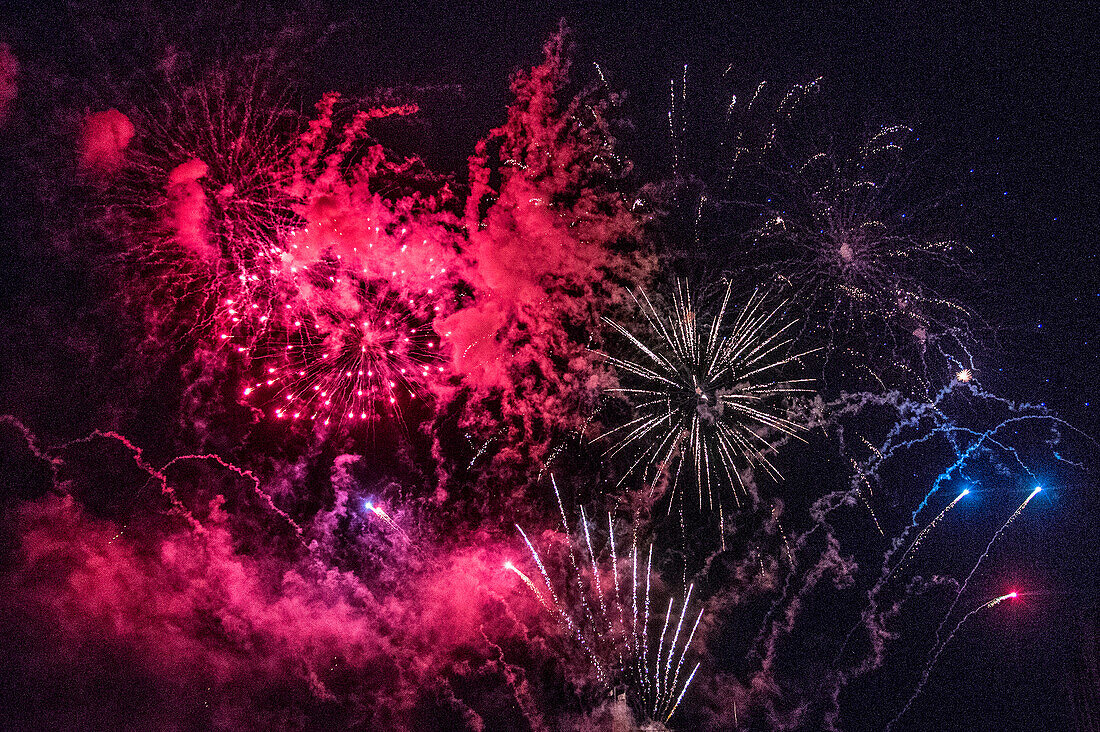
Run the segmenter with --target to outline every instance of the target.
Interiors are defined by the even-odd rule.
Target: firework
[[[938,352],[966,350],[969,310],[928,286],[933,274],[938,278],[959,268],[957,254],[967,247],[941,234],[943,199],[928,200],[916,183],[912,151],[920,137],[904,124],[883,125],[867,139],[847,145],[836,143],[842,137],[816,97],[821,97],[821,79],[791,87],[778,102],[768,102],[765,83],[740,102],[735,95],[725,113],[728,129],[722,144],[725,176],[704,194],[716,219],[708,224],[701,210],[697,220],[720,232],[719,238],[737,238],[757,275],[781,283],[805,314],[805,326],[824,347],[828,357],[843,356],[842,367],[858,368],[870,359],[912,375],[916,360],[926,359],[931,345]],[[747,263],[740,257],[730,270],[743,271]],[[868,373],[881,380],[881,368],[871,368]]]
[[[941,654],[965,622],[981,611],[995,606],[1007,600],[1018,597],[1018,592],[1013,591],[992,599],[967,613],[954,628],[944,641],[935,650],[931,658],[924,668],[921,678],[913,693],[902,709],[886,726],[886,730],[890,730],[904,715],[921,692],[926,684],[933,668]]]
[[[635,712],[646,719],[666,723],[675,713],[698,669],[698,664],[688,673],[685,667],[686,657],[702,615],[702,609],[692,622],[687,612],[694,588],[690,585],[681,600],[670,597],[663,614],[653,608],[653,549],[640,550],[634,534],[628,552],[630,570],[620,575],[612,515],[608,515],[611,586],[592,546],[590,524],[582,508],[580,519],[585,551],[577,551],[569,544],[570,567],[576,588],[577,606],[572,609],[561,599],[573,590],[565,585],[558,592],[539,553],[523,530],[517,526],[545,583],[547,594],[509,561],[504,567],[517,574],[566,632],[576,639],[601,684],[610,691],[618,686],[626,686],[628,701]],[[569,526],[562,508],[563,527],[569,536]]]
[[[100,189],[106,224],[123,246],[118,256],[127,284],[120,295],[141,305],[151,340],[160,340],[178,347],[184,343],[206,341],[227,329],[223,305],[225,299],[258,304],[257,316],[270,316],[268,302],[275,292],[268,274],[277,260],[280,238],[302,222],[287,190],[289,161],[300,119],[286,103],[285,88],[271,84],[276,75],[268,61],[252,59],[235,65],[217,63],[206,69],[166,67],[138,84],[139,98],[120,120],[136,132],[118,171]]]
[[[254,377],[241,388],[241,396],[273,418],[290,421],[300,420],[335,426],[375,420],[385,413],[399,413],[403,403],[426,394],[427,379],[443,371],[431,322],[440,311],[454,249],[442,225],[450,219],[415,197],[390,202],[370,189],[398,174],[417,175],[388,160],[377,146],[364,159],[351,155],[355,146],[366,141],[366,122],[380,117],[410,114],[415,107],[388,107],[357,112],[334,141],[330,137],[338,96],[326,95],[318,105],[318,115],[281,162],[284,191],[298,218],[296,226],[280,228],[250,262],[235,260],[235,273],[216,314],[220,342],[244,357]]]
[[[500,124],[465,153],[436,139],[431,158],[468,160],[468,174],[435,172],[382,146],[388,128],[403,148],[430,134],[438,121],[401,122],[439,87],[376,90],[370,109],[326,93],[312,114],[278,61],[288,40],[301,64],[328,45],[356,42],[339,17],[295,16],[294,28],[326,27],[317,44],[264,15],[262,34],[228,17],[215,19],[234,39],[254,34],[263,50],[254,58],[212,61],[191,72],[186,57],[222,44],[171,12],[139,59],[156,53],[159,70],[72,76],[85,55],[53,52],[19,33],[20,76],[0,51],[17,106],[2,135],[14,143],[3,175],[17,246],[6,252],[12,376],[4,401],[51,434],[46,448],[22,422],[2,415],[4,569],[0,571],[16,701],[0,711],[8,726],[96,716],[95,726],[245,726],[257,719],[319,720],[379,729],[430,726],[432,718],[476,728],[661,728],[677,719],[704,728],[835,729],[909,720],[939,661],[1017,592],[975,598],[968,585],[989,572],[1037,489],[1009,513],[1005,488],[1039,463],[1052,483],[1069,460],[1049,409],[992,397],[981,382],[1014,364],[970,348],[967,311],[941,293],[962,249],[940,214],[952,210],[913,174],[917,135],[902,124],[847,138],[813,111],[818,80],[774,97],[764,84],[708,114],[687,93],[697,75],[677,63],[669,88],[670,177],[634,189],[631,164],[614,139],[624,121],[614,68],[575,95],[564,31],[550,39],[544,61],[511,77],[514,98]],[[50,32],[66,43],[88,37],[109,67],[128,56],[125,26],[82,23],[77,33]],[[537,487],[550,472],[560,519],[514,519],[527,550],[501,549],[501,509],[540,516]],[[667,560],[653,534],[655,498],[678,508],[682,531]],[[596,489],[592,473],[621,481],[599,497],[614,509],[564,508],[557,481],[582,496]],[[673,283],[660,297],[640,289],[668,274],[720,273],[733,283],[704,289]],[[802,360],[815,345],[825,351],[822,396],[807,400]],[[691,534],[686,517],[722,525],[720,549]],[[98,293],[113,292],[138,314],[114,324]],[[756,486],[783,471],[792,489],[763,503]],[[87,679],[111,698],[49,694]],[[694,135],[692,124],[724,114],[727,135]],[[115,659],[125,659],[122,687],[143,689],[133,704],[116,694]],[[164,361],[124,355],[134,335]],[[115,428],[72,439],[80,424],[106,420]],[[397,58],[409,48],[397,38],[381,55]],[[708,682],[692,686],[707,649]],[[87,103],[77,148],[70,134]],[[108,252],[111,278],[95,279]],[[724,517],[737,502],[736,532]],[[712,139],[720,155],[697,154]]]
[[[418,312],[415,302],[386,291],[371,295],[368,284],[352,280],[350,290],[356,294],[349,309],[339,289],[345,283],[337,281],[330,290],[314,289],[309,300],[296,301],[297,311],[288,305],[278,327],[272,327],[270,336],[251,349],[239,347],[259,368],[258,379],[242,389],[242,395],[278,419],[319,421],[325,424],[376,419],[379,412],[398,412],[402,402],[424,394],[427,381],[442,370],[438,356],[438,342],[421,308]]]
[[[969,489],[964,489],[921,531],[909,547],[903,554],[894,572],[897,572],[904,565],[907,558],[918,548],[922,541],[928,534],[959,501],[964,497],[970,493]]]
[[[606,356],[627,384],[609,391],[631,398],[637,417],[600,435],[612,443],[606,455],[630,454],[632,461],[622,480],[639,470],[650,483],[675,464],[670,492],[675,497],[683,462],[690,464],[698,489],[698,507],[723,509],[719,491],[722,485],[732,486],[738,505],[745,488],[739,470],[758,467],[777,479],[781,476],[769,457],[775,450],[768,438],[772,433],[796,437],[803,428],[782,414],[782,400],[792,394],[806,392],[808,379],[783,379],[778,372],[811,352],[787,355],[793,321],[781,319],[782,305],[770,310],[763,308],[764,297],[758,290],[729,324],[732,284],[727,287],[718,312],[710,323],[701,323],[686,283],[679,283],[671,309],[656,308],[644,292],[634,296],[652,336],[639,335],[617,322],[604,321],[625,338],[637,354],[635,359]]]
[[[139,135],[118,188],[134,197],[134,202],[152,214],[166,210],[172,243],[207,263],[210,268],[228,276],[243,268],[250,269],[285,228],[297,220],[288,191],[289,175],[285,164],[292,152],[299,120],[274,82],[275,71],[267,62],[259,61],[233,67],[220,65],[192,77],[169,70],[151,85],[152,102],[133,111]]]
[[[388,529],[397,534],[406,541],[410,541],[407,533],[396,523],[392,517],[387,514],[383,508],[372,501],[366,501],[364,504],[364,509],[374,514]]]

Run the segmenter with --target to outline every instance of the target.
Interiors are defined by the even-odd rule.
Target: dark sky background
[[[333,3],[294,9],[243,6],[218,12],[203,3],[131,8],[54,3],[12,3],[0,16],[0,35],[23,60],[53,63],[75,74],[81,67],[118,64],[143,26],[195,24],[194,43],[233,47],[236,39],[270,32],[292,16],[326,31],[324,43],[308,50],[301,82],[306,99],[330,89],[367,96],[375,89],[457,86],[425,98],[421,133],[405,143],[435,168],[463,175],[466,158],[485,130],[503,121],[510,72],[537,63],[543,42],[565,18],[575,44],[575,79],[589,81],[598,62],[612,87],[626,92],[624,112],[635,128],[621,141],[642,182],[668,176],[671,166],[667,126],[669,80],[688,65],[689,121],[704,129],[725,68],[745,86],[764,79],[781,86],[822,76],[841,117],[870,129],[894,120],[910,123],[929,145],[930,164],[965,202],[959,234],[977,252],[971,305],[991,323],[979,368],[985,385],[999,394],[1044,404],[1089,435],[1100,434],[1100,212],[1096,123],[1100,100],[1095,9],[1086,3],[948,4],[909,3],[821,4],[812,9],[782,7],[783,3],[537,3]],[[1080,473],[1069,490],[1043,493],[1045,520],[1022,521],[999,551],[997,567],[1012,567],[1012,581],[1045,588],[970,634],[946,653],[928,691],[902,729],[1069,729],[1068,694],[1079,678],[1080,644],[1096,636],[1098,499],[1094,474]],[[5,360],[14,359],[26,302],[40,296],[27,257],[12,254],[15,225],[4,234],[1,335]],[[22,411],[46,434],[67,434],[66,414],[19,401],[18,388],[4,387],[3,411]],[[0,379],[24,367],[0,363]],[[118,35],[90,37],[108,28]]]

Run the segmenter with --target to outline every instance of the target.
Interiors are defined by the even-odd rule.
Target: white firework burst
[[[634,297],[652,334],[639,335],[621,324],[605,319],[606,323],[625,338],[638,354],[635,359],[605,355],[621,376],[622,385],[609,391],[627,396],[633,403],[635,418],[600,435],[611,443],[606,455],[630,454],[631,462],[622,479],[641,470],[647,483],[672,470],[670,494],[677,498],[680,475],[685,462],[692,468],[698,488],[698,507],[722,510],[720,487],[731,486],[738,505],[745,489],[740,470],[758,467],[777,479],[781,476],[769,456],[776,451],[769,437],[783,435],[798,438],[803,427],[785,416],[782,402],[793,393],[807,392],[810,379],[783,379],[779,372],[813,351],[789,353],[795,321],[782,319],[783,303],[772,309],[763,308],[764,294],[757,290],[729,324],[732,283],[726,289],[716,316],[708,323],[700,322],[687,283],[679,282],[670,309],[657,308],[643,291]]]
[[[593,529],[581,507],[579,520],[585,547],[579,551],[574,549],[570,528],[559,494],[558,499],[564,531],[570,538],[568,551],[575,588],[566,583],[556,590],[542,558],[522,528],[517,526],[541,575],[548,594],[509,561],[504,567],[520,577],[544,607],[567,633],[576,639],[586,658],[592,665],[599,683],[607,691],[624,690],[632,711],[649,722],[667,723],[677,709],[699,668],[698,662],[688,673],[685,661],[703,611],[699,610],[693,622],[687,614],[694,586],[689,586],[681,598],[670,596],[664,612],[653,606],[653,547],[639,548],[636,535],[632,535],[628,556],[630,560],[629,578],[624,567],[621,577],[612,516],[608,515],[610,578],[595,554],[591,536]]]

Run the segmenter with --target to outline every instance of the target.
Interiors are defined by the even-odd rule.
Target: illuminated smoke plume
[[[77,711],[63,694],[42,703],[67,724],[241,728],[260,722],[282,728],[310,727],[319,719],[337,725],[416,730],[434,714],[462,718],[478,729],[476,706],[517,699],[522,708],[511,721],[518,725],[539,715],[525,688],[524,669],[504,663],[487,637],[510,648],[521,648],[526,630],[506,604],[513,583],[500,568],[501,546],[483,534],[445,548],[413,535],[414,549],[395,543],[366,515],[353,461],[339,461],[332,477],[335,501],[301,524],[276,507],[252,474],[211,455],[184,456],[156,468],[125,438],[108,432],[43,453],[17,422],[2,423],[4,447],[40,476],[25,486],[35,494],[5,516],[4,530],[19,532],[2,579],[8,639],[37,663],[20,685],[51,682],[78,687],[110,682],[112,670],[125,669],[116,681],[142,688],[141,701],[122,694],[91,710]],[[476,680],[499,683],[502,691],[465,703],[456,688]],[[29,711],[8,707],[0,717],[16,727]],[[110,473],[111,486],[98,483]]]
[[[392,160],[379,144],[371,144],[366,128],[370,120],[416,112],[412,105],[355,112],[340,132],[332,131],[338,96],[330,93],[318,105],[318,117],[309,123],[289,161],[288,195],[299,220],[272,246],[262,272],[241,275],[269,282],[274,297],[257,301],[244,281],[241,296],[225,299],[223,338],[253,360],[259,380],[244,387],[243,395],[276,419],[316,421],[325,424],[376,420],[380,413],[398,413],[410,400],[432,396],[432,384],[445,369],[431,321],[449,308],[457,260],[456,217],[446,209],[453,200],[446,182],[431,175],[417,159]],[[379,190],[398,191],[384,197]]]
[[[79,166],[83,171],[107,175],[115,172],[122,167],[128,146],[135,133],[134,126],[124,114],[114,109],[91,114],[85,119],[81,135],[79,155]]]
[[[18,75],[19,67],[18,62],[10,47],[7,43],[0,42],[0,127],[5,123],[18,94]]]
[[[569,75],[563,35],[555,35],[545,46],[545,61],[529,71],[516,73],[511,83],[516,99],[509,108],[507,121],[482,140],[470,162],[471,190],[463,219],[469,237],[467,274],[474,293],[459,311],[437,321],[435,327],[450,348],[455,371],[464,378],[459,426],[479,444],[491,440],[490,460],[506,468],[522,482],[544,460],[553,441],[581,428],[594,410],[605,375],[589,349],[598,337],[601,313],[621,299],[621,286],[635,286],[646,279],[653,265],[639,241],[640,221],[632,215],[615,183],[629,168],[615,151],[611,125],[616,99],[602,87],[590,87],[568,102],[560,101]]]

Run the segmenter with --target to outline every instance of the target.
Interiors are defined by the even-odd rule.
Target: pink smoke
[[[187,251],[204,261],[211,262],[218,256],[218,250],[209,242],[206,225],[209,215],[209,207],[205,193],[199,181],[207,175],[208,167],[204,162],[198,159],[193,159],[176,167],[170,171],[166,189],[169,200],[168,213],[169,223],[175,235],[175,241]]]
[[[17,80],[18,76],[18,61],[8,44],[0,42],[0,127],[6,121],[17,96],[18,90]]]
[[[90,114],[85,118],[79,144],[78,159],[78,167],[86,173],[108,175],[118,171],[124,164],[126,150],[135,133],[134,126],[127,116],[115,109]]]

